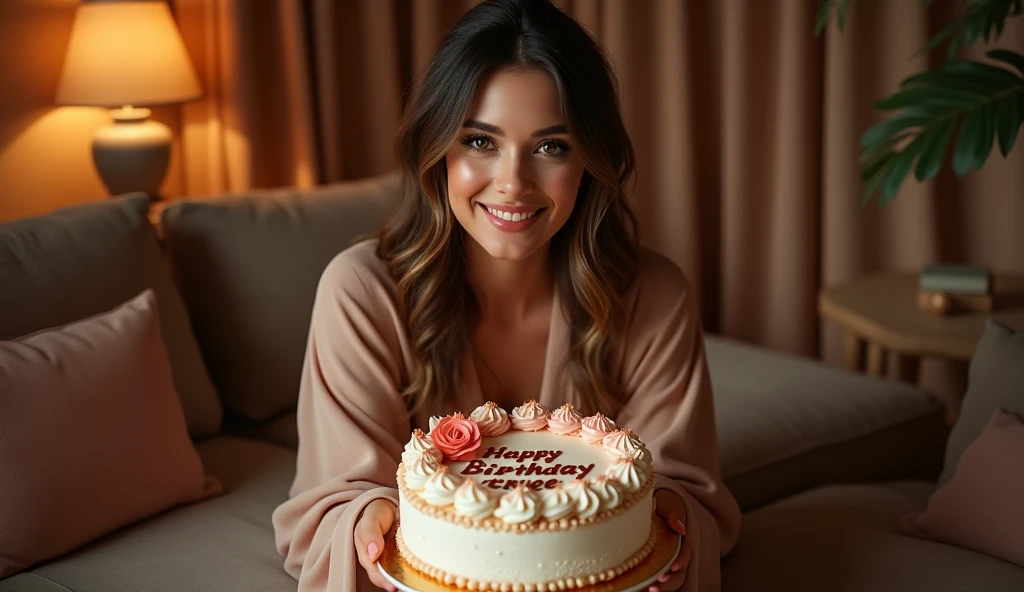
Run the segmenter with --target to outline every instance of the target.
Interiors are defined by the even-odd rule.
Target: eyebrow
[[[473,128],[500,136],[504,136],[504,132],[499,127],[479,121],[470,119],[465,122],[462,127]],[[537,137],[554,134],[567,134],[567,128],[565,124],[559,124],[543,128],[532,133],[530,137]]]

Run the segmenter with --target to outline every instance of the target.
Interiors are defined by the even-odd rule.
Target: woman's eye
[[[554,140],[548,140],[539,145],[538,150],[543,154],[549,156],[559,156],[567,152],[568,152],[568,146],[561,142]]]
[[[484,136],[471,136],[463,140],[462,143],[475,151],[483,151],[488,149],[491,144],[491,140]]]

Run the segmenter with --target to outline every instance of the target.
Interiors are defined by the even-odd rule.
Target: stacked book
[[[918,289],[918,302],[921,309],[940,314],[944,314],[955,311],[991,311],[993,307],[992,275],[986,266],[955,264],[932,264],[924,267],[919,276]]]

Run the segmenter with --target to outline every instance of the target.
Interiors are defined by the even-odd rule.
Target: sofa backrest
[[[373,235],[399,196],[400,182],[396,173],[369,179],[328,185],[308,190],[268,190],[172,203],[163,212],[161,222],[165,242],[200,348],[222,401],[227,409],[254,422],[267,420],[295,408],[315,292],[321,273],[332,258],[355,241]]]
[[[149,198],[143,194],[132,194],[104,201],[68,207],[51,213],[0,224],[0,340],[13,339],[108,311],[135,297],[146,288],[152,288],[156,294],[163,340],[168,353],[175,386],[181,399],[191,437],[201,437],[215,434],[220,428],[222,409],[198,348],[180,295],[163,260],[155,232],[148,218]]]

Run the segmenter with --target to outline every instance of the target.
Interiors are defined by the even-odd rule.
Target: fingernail
[[[680,570],[682,566],[681,562],[675,562],[677,563],[673,563],[670,569],[674,572]]]
[[[370,558],[372,560],[376,559],[377,554],[379,550],[378,546],[375,542],[371,542],[368,546],[367,551]]]
[[[681,520],[677,518],[674,523],[674,526],[680,534],[685,535],[686,531],[685,524]]]
[[[658,581],[663,583],[667,581],[671,577],[667,574],[662,574],[658,579]]]
[[[648,590],[648,592],[660,592],[660,589],[656,586],[650,586]]]

